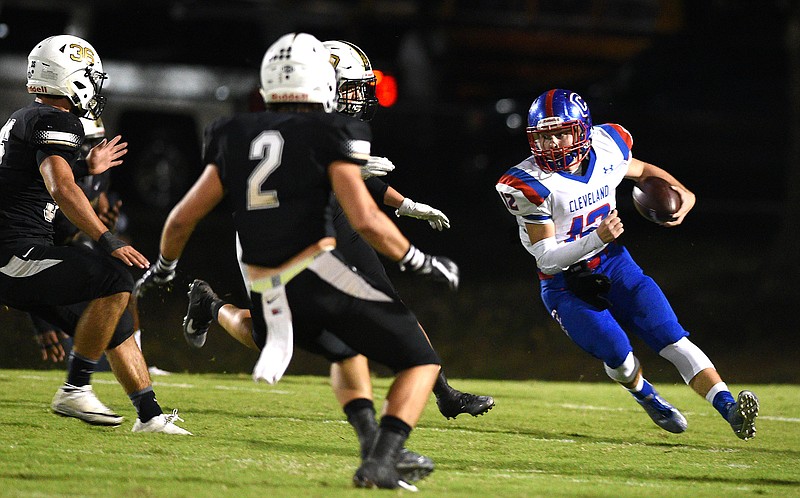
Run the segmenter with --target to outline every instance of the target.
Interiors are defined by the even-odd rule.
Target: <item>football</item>
[[[666,180],[656,177],[647,177],[639,182],[633,187],[632,194],[634,205],[636,209],[645,219],[658,224],[664,223],[672,220],[674,214],[679,208],[681,204],[681,198],[679,193],[671,188],[671,186]]]

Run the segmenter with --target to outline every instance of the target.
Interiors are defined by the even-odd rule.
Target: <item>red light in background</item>
[[[395,77],[389,74],[385,74],[379,70],[373,70],[376,78],[376,96],[380,105],[384,107],[390,107],[396,103],[398,94],[397,81]]]

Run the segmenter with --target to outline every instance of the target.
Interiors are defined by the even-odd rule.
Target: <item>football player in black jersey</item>
[[[337,83],[337,111],[365,121],[371,121],[378,106],[376,95],[376,78],[367,54],[355,44],[345,41],[327,41],[322,44],[330,50],[332,63],[336,71]],[[451,226],[449,220],[443,212],[426,204],[416,202],[403,195],[379,178],[395,168],[389,159],[372,156],[362,170],[362,176],[376,203],[393,207],[397,216],[408,216],[428,221],[431,227],[440,231]],[[339,399],[349,419],[362,419],[367,421],[374,416],[374,407],[364,406],[357,411],[347,405],[352,402],[356,406],[367,405],[362,401],[369,391],[359,392],[359,387],[368,387],[369,382],[358,382],[358,378],[369,377],[367,361],[361,354],[331,364],[332,383]],[[333,207],[338,250],[344,254],[346,260],[371,277],[394,291],[393,287],[375,251],[351,227],[338,204],[334,200]],[[494,398],[462,392],[451,387],[442,369],[433,388],[440,413],[447,418],[454,418],[463,412],[477,417],[494,407]],[[348,382],[337,390],[339,379]]]
[[[112,171],[108,170],[100,174],[76,178],[76,182],[81,188],[100,219],[115,234],[124,233],[127,224],[125,215],[121,213],[122,200],[114,199],[114,194],[109,191]],[[39,347],[42,360],[56,362],[63,361],[72,344],[72,339],[56,326],[36,315],[29,314],[35,331],[35,340]],[[94,241],[72,224],[59,209],[54,220],[54,245],[83,245],[99,252],[104,252]],[[95,120],[81,118],[85,134],[76,168],[87,168],[80,164],[92,149],[106,138],[106,131],[101,117]],[[138,312],[137,301],[132,297],[125,313],[130,313],[131,317],[120,320],[120,324],[127,324],[132,319],[135,339],[141,350],[141,335]],[[98,366],[98,371],[111,369],[103,356]],[[150,366],[149,370],[151,374],[168,374],[163,370]]]
[[[212,318],[226,328],[238,326],[235,316],[252,323],[252,341],[263,350],[252,377],[274,383],[281,377],[291,357],[293,344],[311,351],[320,351],[318,342],[325,333],[396,372],[396,378],[389,391],[379,428],[353,480],[357,486],[389,488],[414,487],[402,478],[396,468],[398,455],[424,408],[441,365],[414,316],[392,292],[346,263],[338,251],[331,218],[330,195],[334,192],[351,224],[373,247],[406,270],[457,287],[458,267],[447,258],[427,255],[413,246],[373,201],[361,177],[361,166],[369,159],[371,134],[368,124],[333,112],[336,90],[335,74],[326,48],[312,35],[291,33],[282,37],[266,52],[261,69],[262,92],[268,112],[241,114],[215,121],[206,130],[204,153],[205,171],[170,214],[162,232],[158,263],[142,278],[160,284],[173,279],[177,262],[196,224],[227,196],[242,249],[240,258],[246,270],[253,310],[242,310],[220,300],[205,282],[196,279],[190,287],[190,303],[183,327],[188,340],[202,344]]]
[[[121,200],[110,204],[108,196],[111,170],[107,170],[101,174],[76,178],[76,182],[81,188],[100,219],[111,231],[115,231],[120,212]],[[71,345],[71,338],[56,326],[34,314],[29,314],[35,331],[35,339],[40,349],[42,360],[56,362],[63,361],[66,356],[65,345],[68,352]],[[93,240],[78,230],[60,210],[57,210],[54,221],[54,245],[83,244],[98,251],[102,251]],[[105,128],[101,118],[94,120],[80,118],[84,131],[84,137],[76,167],[86,169],[86,165],[79,165],[91,149],[105,139]],[[101,359],[98,370],[109,370],[108,363]]]
[[[165,416],[156,400],[144,358],[132,335],[132,324],[123,322],[133,283],[128,267],[148,268],[149,262],[137,250],[114,235],[98,217],[74,178],[90,174],[99,174],[121,163],[128,146],[118,136],[93,148],[86,158],[87,171],[79,171],[74,166],[85,135],[79,117],[98,119],[106,102],[101,92],[105,77],[99,55],[88,42],[72,35],[58,35],[46,39],[35,46],[28,58],[27,91],[37,96],[33,103],[15,112],[0,130],[0,301],[7,306],[39,315],[75,337],[66,382],[58,389],[51,406],[56,413],[77,418],[96,425],[118,425],[124,420],[96,398],[90,382],[96,364],[104,350],[115,375],[136,408],[138,416],[132,431],[190,434],[172,423],[178,415]],[[100,246],[106,254],[99,254],[86,248],[53,245],[55,213],[60,209],[72,223]]]

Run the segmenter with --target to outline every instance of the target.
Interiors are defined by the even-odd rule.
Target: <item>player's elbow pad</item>
[[[571,265],[581,260],[588,254],[606,244],[600,238],[595,230],[594,232],[573,242],[558,244],[553,236],[541,240],[531,246],[529,251],[536,259],[537,265],[542,273],[553,275],[564,270]]]

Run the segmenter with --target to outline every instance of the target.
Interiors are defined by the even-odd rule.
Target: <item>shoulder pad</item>
[[[82,143],[84,138],[83,128],[78,117],[64,111],[54,109],[50,110],[46,110],[40,114],[34,125],[31,140],[34,145],[46,145],[66,147],[72,149],[78,149]]]

